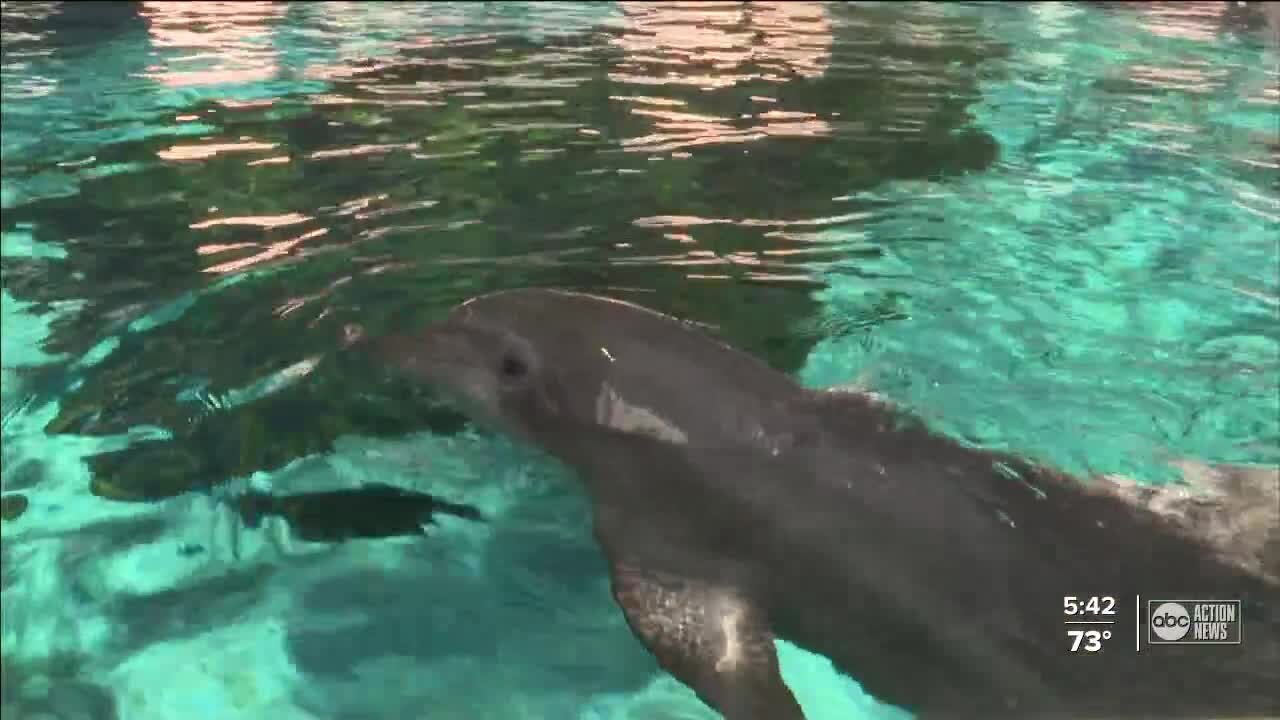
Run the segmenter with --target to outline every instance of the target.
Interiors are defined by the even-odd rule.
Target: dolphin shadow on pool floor
[[[472,717],[499,716],[520,704],[550,712],[576,712],[596,694],[636,692],[651,681],[658,667],[630,633],[610,597],[605,562],[590,537],[587,507],[566,485],[558,484],[522,500],[494,522],[476,571],[463,563],[435,564],[421,556],[440,552],[440,548],[408,545],[401,565],[394,573],[361,568],[313,584],[300,595],[301,614],[290,621],[287,644],[296,666],[316,681],[298,700],[301,705],[341,716],[387,720],[414,715],[429,706],[448,718],[452,703],[456,712],[475,711]],[[368,693],[370,684],[395,684],[392,693]],[[423,538],[420,543],[439,543],[443,538]],[[401,683],[407,672],[415,680]]]

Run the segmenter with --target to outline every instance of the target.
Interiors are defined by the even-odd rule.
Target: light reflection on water
[[[1079,4],[1036,4],[1017,10],[952,4],[701,3],[417,4],[142,3],[135,16],[116,8],[77,25],[56,3],[6,7],[4,205],[38,241],[75,249],[70,263],[47,269],[55,280],[37,284],[34,266],[9,263],[10,286],[42,302],[88,300],[50,344],[74,356],[101,340],[102,319],[142,312],[218,278],[291,270],[263,286],[263,309],[285,306],[318,350],[327,342],[325,326],[370,310],[360,295],[430,285],[440,300],[516,280],[500,268],[521,268],[521,280],[652,294],[665,309],[700,314],[754,351],[791,343],[774,361],[794,370],[808,341],[787,342],[814,312],[807,293],[824,281],[816,269],[885,250],[865,230],[890,210],[857,194],[893,179],[936,179],[1042,161],[1040,147],[1067,134],[1087,142],[1124,138],[1135,164],[1162,170],[1204,158],[1240,168],[1213,175],[1216,186],[1262,222],[1280,219],[1272,195],[1247,173],[1277,170],[1276,131],[1266,119],[1279,102],[1273,52],[1251,46],[1260,21],[1242,22],[1227,3],[1125,4],[1102,11]],[[971,120],[983,86],[1016,74],[1006,113],[1044,113],[1025,98],[1060,84],[1062,98],[1032,137]],[[290,334],[280,313],[218,312],[208,337]],[[125,393],[79,429],[118,430],[159,410]],[[240,387],[263,369],[298,360],[283,348],[249,369],[231,360],[193,371]],[[1046,43],[1022,42],[1017,69],[1000,64],[1015,41],[992,30],[1014,26]],[[792,310],[763,331],[751,307],[766,296]],[[1075,181],[1068,176],[1031,180],[1037,192],[1067,194]],[[1239,292],[1271,297],[1255,280],[1232,279]],[[78,63],[111,71],[91,77],[67,71]],[[1125,187],[1144,196],[1149,191],[1137,174]],[[703,300],[727,292],[729,302]],[[1078,75],[1083,60],[1095,75]]]

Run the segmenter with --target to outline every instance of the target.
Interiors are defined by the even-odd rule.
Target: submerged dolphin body
[[[1280,707],[1280,602],[1274,521],[1244,523],[1231,539],[1197,533],[1200,514],[1156,510],[1148,495],[1100,480],[1088,484],[1011,455],[966,448],[864,394],[811,391],[685,322],[627,303],[578,293],[529,289],[474,297],[419,333],[374,340],[374,351],[392,366],[455,396],[472,414],[552,454],[575,469],[593,503],[594,532],[611,568],[613,594],[634,633],[667,670],[730,720],[801,720],[804,714],[780,676],[773,640],[779,636],[827,657],[877,698],[930,718],[1193,718],[1271,715]],[[1151,646],[1138,636],[1138,598],[1242,600],[1243,645]],[[1066,597],[1100,597],[1101,626],[1065,626]],[[1074,627],[1108,633],[1099,650],[1072,649],[1067,631]]]

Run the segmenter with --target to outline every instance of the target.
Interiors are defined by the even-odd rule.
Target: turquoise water
[[[580,498],[562,471],[535,453],[474,429],[424,395],[350,371],[333,352],[345,323],[377,329],[417,321],[481,290],[538,283],[610,293],[716,325],[726,337],[813,386],[861,384],[921,413],[938,427],[978,445],[1013,448],[1069,468],[1168,480],[1169,461],[1280,464],[1280,217],[1277,53],[1259,20],[1222,2],[1105,7],[1082,4],[729,4],[692,8],[636,3],[105,4],[92,11],[32,2],[4,7],[2,176],[3,492],[28,504],[3,527],[3,711],[19,717],[94,718],[713,718],[646,656],[611,603]],[[480,506],[490,523],[447,523],[427,537],[330,545],[297,541],[280,521],[246,528],[226,501],[249,487],[284,493],[341,487],[384,481]],[[900,718],[814,656],[782,644],[783,672],[813,719]]]

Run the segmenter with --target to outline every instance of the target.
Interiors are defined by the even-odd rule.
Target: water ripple
[[[1081,188],[1159,207],[1166,191],[1219,194],[1254,222],[1273,222],[1280,212],[1259,176],[1276,171],[1276,70],[1249,56],[1250,37],[1200,3],[1195,9],[1102,11],[1058,3],[1000,9],[980,4],[678,3],[250,3],[103,8],[92,33],[80,32],[59,5],[35,6],[5,24],[4,247],[58,249],[38,257],[5,255],[5,289],[40,307],[78,306],[55,324],[47,350],[76,358],[99,346],[122,319],[139,320],[185,296],[199,299],[84,372],[51,427],[64,432],[110,434],[141,424],[187,427],[179,386],[197,376],[214,395],[246,387],[331,348],[344,325],[378,328],[425,314],[479,290],[528,283],[620,291],[720,327],[729,338],[788,370],[801,367],[815,338],[805,331],[822,314],[811,288],[834,277],[855,279],[890,299],[922,292],[933,264],[962,236],[983,238],[1004,224],[1059,223],[1027,232],[1035,237],[1096,226],[1118,211]],[[1000,189],[1028,201],[1010,206],[991,202],[981,185],[944,183],[991,171],[1023,178]],[[1270,284],[1224,266],[1217,281],[1251,303],[1277,294]],[[279,390],[315,414],[347,415],[339,399],[313,396],[303,383]],[[1053,254],[1036,244],[1011,250],[1039,277],[1060,279]],[[933,210],[961,188],[970,206],[1000,208],[985,217]],[[1145,177],[1171,175],[1192,160],[1202,174],[1157,189]],[[871,303],[877,323],[904,314],[888,299]],[[1038,198],[1074,203],[1070,214],[1055,215]],[[257,413],[252,402],[226,412]],[[311,376],[329,382],[323,362]]]

